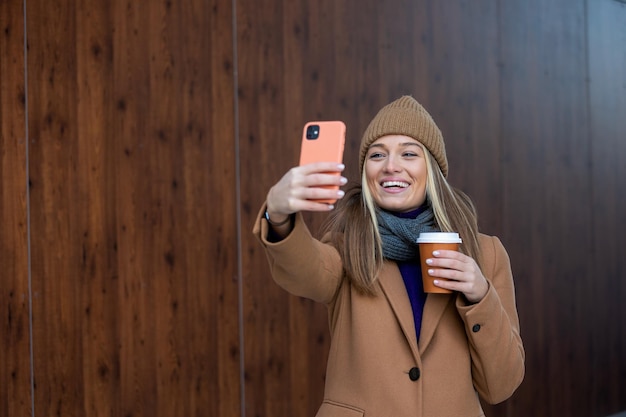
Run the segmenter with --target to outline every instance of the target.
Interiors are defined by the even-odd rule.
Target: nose
[[[385,162],[384,169],[387,172],[398,172],[400,169],[400,165],[398,164],[394,155],[389,155]]]

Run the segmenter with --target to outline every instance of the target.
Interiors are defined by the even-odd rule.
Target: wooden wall
[[[483,231],[500,236],[511,255],[527,359],[527,378],[510,401],[488,408],[488,416],[545,416],[602,417],[626,408],[626,270],[621,243],[626,233],[626,167],[622,160],[626,147],[626,5],[615,0],[493,1],[319,0],[211,1],[79,1],[5,0],[0,7],[0,416],[313,416],[321,400],[329,340],[325,308],[285,293],[272,282],[263,252],[250,231],[268,188],[297,161],[300,127],[309,119],[344,119],[348,127],[347,176],[357,180],[357,150],[362,132],[379,107],[403,94],[412,94],[427,107],[441,128],[447,141],[451,181],[475,197]],[[323,216],[306,215],[314,231]]]
[[[4,2],[0,3],[0,188],[0,416],[29,416],[31,408],[31,359],[30,354],[31,338],[30,333],[29,258],[27,182],[27,164],[25,111],[24,52],[24,24],[21,3],[16,1]]]
[[[0,413],[4,416],[213,416],[240,415],[240,371],[237,204],[234,189],[237,179],[234,130],[232,6],[230,1],[144,2],[101,1],[85,2],[29,0],[24,20],[20,1],[3,2],[2,42],[2,302],[2,383],[0,391]],[[24,81],[24,21],[28,40],[27,77]]]

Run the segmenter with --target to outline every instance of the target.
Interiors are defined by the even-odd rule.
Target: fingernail
[[[337,193],[337,194],[339,197],[343,197],[345,194],[346,193],[342,190],[339,190]]]
[[[429,275],[433,275],[434,271],[434,269],[428,269],[428,273]]]
[[[348,182],[347,178],[343,177],[341,177],[340,182],[343,186],[344,185]]]
[[[339,164],[338,167],[338,169],[342,170],[345,169],[345,165],[343,164]]]
[[[427,259],[426,262],[426,264],[430,264],[429,265],[433,263],[433,260],[431,259]]]
[[[433,251],[433,255],[435,256],[439,256],[440,252],[438,251]]]

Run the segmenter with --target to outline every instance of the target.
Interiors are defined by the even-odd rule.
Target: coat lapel
[[[444,313],[447,306],[454,298],[451,294],[428,294],[423,311],[421,331],[419,343],[420,353],[423,354],[432,340],[435,330]]]
[[[414,355],[418,358],[418,344],[416,340],[415,325],[411,306],[401,274],[395,262],[385,262],[379,278],[379,282],[384,293],[388,300]],[[428,294],[426,300],[423,312],[420,338],[419,343],[419,352],[422,353],[426,350],[431,341],[437,326],[441,319],[447,306],[454,298],[451,294]]]
[[[418,353],[415,326],[412,309],[405,285],[397,265],[395,262],[385,262],[379,278],[380,285],[395,315],[415,357],[419,357]]]

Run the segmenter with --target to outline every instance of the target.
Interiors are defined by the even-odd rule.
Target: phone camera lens
[[[309,125],[307,128],[306,135],[307,139],[317,139],[319,136],[319,129],[320,131],[319,125]]]

